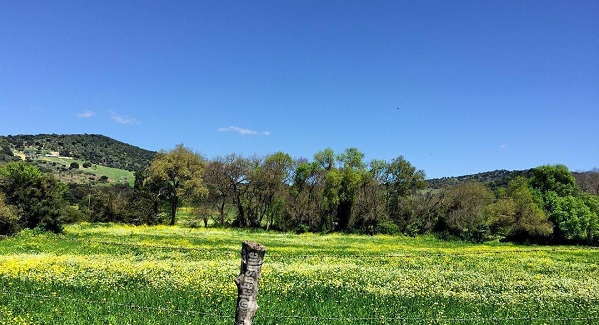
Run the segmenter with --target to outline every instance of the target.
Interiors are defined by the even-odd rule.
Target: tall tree
[[[224,157],[224,166],[225,178],[230,188],[233,202],[237,210],[237,215],[233,225],[241,227],[250,227],[250,221],[244,200],[246,192],[249,188],[250,182],[251,160],[235,154],[231,154]]]
[[[384,176],[384,171],[387,165],[386,162],[379,160],[374,160],[370,162],[368,172],[364,174],[358,191],[354,209],[353,228],[357,228],[366,233],[373,234],[377,232],[379,223],[386,218],[383,183],[382,180]]]
[[[386,197],[388,214],[392,217],[395,218],[400,211],[400,206],[401,198],[412,194],[417,190],[422,189],[426,187],[425,174],[423,170],[418,170],[408,161],[403,156],[399,156],[386,165],[386,172],[382,180],[386,187]]]
[[[563,241],[588,241],[593,240],[588,235],[593,233],[594,223],[596,216],[592,209],[593,204],[593,200],[585,200],[584,195],[580,193],[574,177],[565,165],[548,165],[535,168],[531,184],[540,194],[549,219],[554,224],[554,240],[558,242]]]
[[[258,183],[257,190],[261,191],[260,198],[260,221],[266,216],[266,228],[269,229],[275,222],[276,217],[281,216],[283,209],[285,192],[291,181],[291,172],[293,160],[288,154],[282,152],[278,152],[265,157],[261,165],[255,174],[255,179]]]
[[[494,203],[488,206],[486,210],[491,227],[491,231],[495,234],[505,236],[510,240],[521,242],[528,241],[533,241],[538,239],[545,238],[553,232],[552,224],[548,220],[546,214],[536,201],[528,179],[521,177],[517,177],[508,184],[507,189],[500,192],[499,199]]]
[[[448,212],[443,221],[451,233],[464,239],[476,242],[481,242],[488,233],[489,223],[485,210],[487,206],[493,203],[495,198],[493,193],[483,184],[479,182],[469,182],[452,187],[447,193]]]
[[[310,163],[305,161],[296,161],[292,179],[292,184],[289,190],[286,208],[288,217],[286,224],[287,229],[292,229],[302,232],[308,230],[317,231],[322,226],[321,221],[321,211],[324,210],[321,206],[324,200],[324,182],[322,179],[321,167],[315,162]]]
[[[232,187],[226,173],[226,162],[225,158],[220,156],[208,162],[205,173],[205,182],[208,189],[208,195],[207,200],[218,212],[218,217],[217,222],[222,226],[226,224],[227,207],[232,196]]]
[[[176,220],[176,215],[177,209],[182,200],[191,194],[196,195],[206,194],[207,190],[203,183],[203,178],[205,167],[204,159],[198,154],[183,146],[183,144],[179,144],[175,148],[168,152],[160,152],[152,162],[149,168],[150,178],[154,180],[161,185],[159,192],[159,196],[169,202],[170,212],[170,225],[174,225]]]
[[[363,161],[364,154],[355,148],[349,148],[337,156],[337,159],[340,165],[341,183],[339,194],[339,201],[337,211],[337,230],[348,230],[352,214],[352,210],[354,206],[357,194],[364,179],[367,173],[365,164]]]
[[[577,187],[575,178],[566,166],[562,164],[555,165],[547,165],[538,167],[533,170],[533,177],[531,182],[532,187],[540,191],[544,194],[551,191],[562,197],[576,194]]]

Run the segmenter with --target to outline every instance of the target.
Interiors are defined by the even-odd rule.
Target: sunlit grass
[[[54,162],[68,168],[71,163],[75,162],[79,164],[80,168],[75,171],[69,171],[72,173],[78,172],[79,173],[83,173],[94,174],[99,178],[100,176],[104,176],[108,177],[108,182],[114,184],[129,184],[130,187],[133,187],[135,180],[135,174],[131,171],[94,164],[93,167],[87,168],[82,167],[85,161],[81,160],[55,157],[42,157],[37,160],[50,162]]]
[[[66,227],[65,235],[36,235],[30,232],[0,242],[0,324],[231,324],[235,309],[236,288],[233,282],[239,271],[239,252],[242,240],[256,240],[267,247],[255,324],[402,324],[421,323],[446,324],[455,323],[550,324],[555,323],[582,324],[595,323],[599,314],[599,251],[591,248],[518,246],[512,244],[492,243],[484,245],[439,241],[432,237],[410,237],[268,233],[261,231],[110,225],[79,224]]]

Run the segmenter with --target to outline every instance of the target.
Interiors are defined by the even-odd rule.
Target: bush
[[[21,215],[19,217],[19,226],[25,228],[38,228],[55,232],[62,232],[61,209],[67,205],[65,198],[66,186],[55,179],[51,175],[43,173],[36,167],[21,161],[10,163],[0,167],[0,178],[2,178],[2,182],[0,182],[0,189],[6,194],[6,203],[17,207]]]
[[[16,207],[6,204],[4,194],[0,192],[0,235],[12,235],[18,232],[20,228],[19,225],[18,209]]]
[[[393,222],[389,220],[390,221],[385,221],[378,224],[377,223],[376,231],[377,233],[382,234],[392,235],[396,235],[400,233],[400,230],[398,226]]]

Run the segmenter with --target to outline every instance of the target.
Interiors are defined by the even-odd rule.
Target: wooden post
[[[242,243],[240,275],[234,281],[238,289],[238,295],[236,309],[235,325],[251,325],[256,311],[258,308],[257,302],[258,288],[264,256],[266,251],[265,247],[255,242],[245,241]]]

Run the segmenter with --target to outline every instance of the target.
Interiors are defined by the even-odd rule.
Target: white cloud
[[[118,123],[121,124],[133,125],[137,125],[141,124],[141,122],[134,118],[129,117],[118,114],[112,111],[110,111],[111,116],[112,114],[112,119]]]
[[[509,147],[505,144],[501,144],[499,148],[503,150],[508,148]]]
[[[244,128],[242,128],[234,126],[230,126],[228,127],[223,127],[218,129],[219,132],[234,132],[238,133],[242,135],[256,135],[259,133],[256,131]]]
[[[78,117],[81,118],[90,118],[94,116],[95,114],[95,112],[91,111],[85,111],[87,112],[77,114]]]
[[[271,132],[269,131],[266,131],[262,132],[262,135],[265,136],[270,136],[271,134]]]

